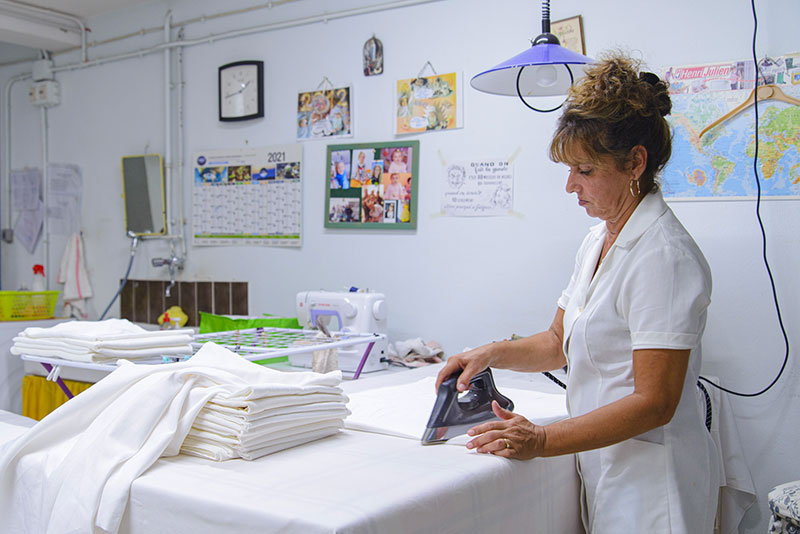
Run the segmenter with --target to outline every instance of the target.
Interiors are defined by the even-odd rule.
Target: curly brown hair
[[[641,196],[658,189],[656,176],[670,158],[672,137],[670,127],[664,117],[671,112],[671,104],[667,84],[654,74],[640,71],[640,63],[620,52],[611,52],[586,68],[586,75],[571,88],[563,114],[559,120],[550,147],[550,158],[558,163],[577,164],[576,150],[580,150],[595,163],[599,163],[602,156],[610,156],[621,171],[629,164],[631,149],[641,144],[647,152],[646,167],[639,180]]]

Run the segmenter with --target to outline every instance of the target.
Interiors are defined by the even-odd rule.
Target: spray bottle
[[[39,264],[35,264],[33,267],[33,276],[31,286],[31,290],[35,292],[42,292],[46,290],[46,282],[43,265]],[[31,303],[33,308],[32,313],[34,316],[39,317],[47,316],[47,299],[46,295],[33,295],[31,298]]]
[[[33,277],[31,287],[31,291],[46,291],[46,283],[44,271],[44,266],[40,264],[35,264],[33,267]]]

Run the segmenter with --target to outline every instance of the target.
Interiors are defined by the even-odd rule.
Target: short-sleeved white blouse
[[[592,228],[578,251],[574,273],[557,303],[564,311],[563,347],[569,366],[567,397],[569,413],[573,418],[622,398],[634,391],[633,351],[639,349],[690,349],[690,360],[679,405],[671,422],[637,437],[600,449],[579,453],[577,462],[584,488],[584,521],[589,532],[711,532],[716,507],[719,461],[698,404],[696,384],[701,366],[701,343],[711,291],[711,273],[702,252],[657,191],[643,198],[595,272],[606,234],[605,222]]]

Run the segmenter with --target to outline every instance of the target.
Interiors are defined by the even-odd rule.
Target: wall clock
[[[219,121],[238,121],[264,117],[263,76],[263,61],[239,61],[219,67],[218,91],[219,95]]]

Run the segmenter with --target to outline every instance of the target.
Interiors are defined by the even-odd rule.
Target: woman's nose
[[[578,186],[574,177],[574,172],[569,172],[568,177],[566,184],[566,191],[567,193],[571,193],[576,192]]]

